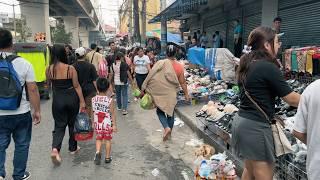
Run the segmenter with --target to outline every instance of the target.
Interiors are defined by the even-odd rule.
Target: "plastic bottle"
[[[211,168],[210,167],[204,159],[201,163],[200,167],[199,174],[201,177],[206,177],[206,178],[210,175],[211,171]]]

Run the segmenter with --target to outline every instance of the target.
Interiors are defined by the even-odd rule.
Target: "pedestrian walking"
[[[150,62],[150,67],[151,69],[156,62],[156,58],[154,52],[154,50],[149,48],[146,49],[146,54],[149,58]]]
[[[221,43],[220,45],[221,41],[221,38],[219,30],[218,32],[217,30],[213,36],[213,48],[221,48]]]
[[[116,118],[115,105],[112,97],[108,96],[108,90],[110,85],[109,81],[105,78],[99,78],[97,81],[98,96],[97,94],[92,100],[92,104],[94,116],[94,127],[96,135],[96,153],[94,159],[94,163],[98,166],[101,162],[101,150],[102,142],[106,142],[106,148],[105,163],[111,163],[112,159],[111,154],[111,144],[112,136],[113,132],[117,132]]]
[[[128,64],[126,63],[124,55],[120,52],[118,52],[116,56],[115,61],[112,65],[111,68],[111,76],[110,74],[111,80],[115,86],[117,105],[117,109],[118,111],[122,110],[122,115],[127,115],[128,113],[127,109],[128,107],[128,79],[132,82],[133,82]]]
[[[92,64],[93,64],[96,69],[97,73],[99,70],[99,65],[101,61],[104,61],[103,55],[98,52],[97,53],[98,48],[96,44],[92,43],[94,44],[91,44],[91,51],[88,53],[87,54],[85,59]]]
[[[15,147],[13,161],[13,174],[12,176],[14,180],[25,180],[30,178],[31,174],[26,169],[30,145],[32,128],[32,119],[35,126],[39,124],[41,119],[40,114],[40,98],[38,89],[36,84],[34,71],[32,65],[26,60],[12,54],[13,50],[13,38],[10,31],[0,28],[0,76],[1,74],[0,83],[1,84],[0,91],[0,180],[6,178],[5,166],[6,152],[12,137],[15,143]],[[30,110],[30,103],[33,110],[32,116]]]
[[[200,39],[200,44],[202,48],[206,48],[207,46],[207,44],[209,41],[205,31],[204,31]]]
[[[241,58],[240,57],[242,53],[242,36],[243,32],[242,25],[241,25],[239,20],[237,20],[235,21],[234,38],[234,53],[235,57]]]
[[[300,95],[292,91],[282,75],[276,60],[276,55],[280,45],[278,37],[272,29],[268,27],[258,27],[251,32],[249,36],[247,45],[243,51],[245,54],[241,57],[240,64],[237,75],[240,88],[240,109],[238,114],[234,120],[232,126],[232,144],[235,149],[235,154],[244,159],[245,167],[242,176],[243,180],[259,179],[260,180],[272,180],[275,160],[275,148],[270,121],[263,115],[266,114],[272,120],[275,114],[275,98],[280,97],[291,106],[298,106]]]
[[[77,49],[76,48],[75,53],[77,58],[77,62],[73,65],[77,72],[78,76],[78,81],[81,87],[84,99],[85,99],[86,109],[89,115],[90,119],[92,119],[92,106],[91,108],[92,101],[91,103],[92,98],[96,95],[97,90],[96,85],[96,81],[98,77],[97,71],[93,65],[85,60],[86,50],[82,47],[81,47]]]
[[[171,135],[174,123],[174,109],[177,103],[177,89],[181,86],[184,92],[186,101],[190,100],[186,82],[184,75],[184,67],[176,60],[175,56],[177,52],[177,48],[173,45],[169,45],[166,50],[167,59],[159,61],[155,64],[142,86],[142,90],[151,95],[157,108],[156,112],[161,123],[164,129],[163,141],[169,140],[168,139]]]
[[[59,153],[61,149],[63,139],[65,134],[65,130],[68,125],[69,131],[69,150],[71,154],[75,154],[80,149],[77,145],[74,135],[74,124],[78,113],[80,108],[85,108],[85,103],[80,85],[78,81],[78,76],[77,72],[74,67],[67,64],[67,57],[66,52],[62,44],[56,44],[52,46],[51,55],[51,61],[54,63],[48,67],[46,73],[48,79],[52,85],[53,96],[52,105],[52,113],[54,120],[54,124],[52,148],[51,156],[52,160],[55,165],[59,165],[61,162],[61,158]]]
[[[68,64],[71,65],[75,63],[76,62],[76,58],[74,54],[72,46],[68,44],[67,45],[66,43],[65,48],[67,55]]]
[[[107,62],[108,66],[108,71],[112,70],[111,69],[111,65],[114,63],[116,54],[118,51],[117,47],[115,43],[116,42],[109,42],[110,51],[109,52],[107,56],[106,57]]]
[[[319,156],[320,145],[319,144],[320,130],[319,132],[320,127],[320,123],[319,119],[320,115],[319,109],[320,101],[317,97],[320,89],[320,80],[317,80],[308,86],[302,94],[298,109],[295,118],[295,122],[293,134],[300,140],[307,145],[307,172],[309,180],[316,180],[320,177],[320,173],[319,164],[320,163]]]
[[[149,57],[146,55],[145,55],[142,47],[137,47],[138,55],[137,54],[134,58],[133,64],[134,63],[135,76],[136,78],[137,84],[139,88],[140,89],[150,70],[151,69],[150,64],[151,63]]]

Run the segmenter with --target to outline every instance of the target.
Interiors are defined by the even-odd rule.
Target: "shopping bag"
[[[137,85],[136,81],[135,79],[132,83],[132,96],[136,97],[140,97],[141,93],[141,92]]]
[[[94,134],[92,130],[91,132],[85,133],[76,133],[75,136],[75,140],[78,141],[84,141],[91,140],[93,138],[93,134]]]
[[[150,110],[155,108],[155,106],[152,99],[151,95],[147,93],[146,92],[140,101],[140,107],[145,110]]]
[[[91,132],[93,131],[91,121],[89,117],[88,113],[87,113],[83,111],[82,111],[77,115],[74,127],[74,132],[77,133],[86,133]]]
[[[77,141],[84,141],[89,140],[93,138],[93,131],[92,124],[90,118],[88,114],[85,110],[86,109],[82,109],[77,116],[76,119],[74,127],[75,139]]]

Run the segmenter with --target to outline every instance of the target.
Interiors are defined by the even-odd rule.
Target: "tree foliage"
[[[71,44],[72,40],[72,33],[70,32],[66,32],[65,27],[63,23],[58,23],[56,27],[51,29],[51,35],[53,44],[54,43],[58,43]]]

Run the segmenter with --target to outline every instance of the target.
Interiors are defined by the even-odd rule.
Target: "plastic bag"
[[[78,141],[82,141],[91,140],[93,138],[93,134],[94,134],[92,130],[91,132],[85,133],[76,133],[75,136],[75,140]]]
[[[153,102],[152,98],[147,92],[142,98],[140,102],[140,106],[141,108],[146,110],[150,110],[155,108],[155,106]]]
[[[141,93],[141,92],[137,85],[136,81],[135,79],[132,83],[132,96],[136,97],[140,97]]]
[[[93,131],[92,128],[91,122],[88,114],[87,113],[82,111],[83,112],[81,112],[77,115],[74,127],[74,132],[77,133],[88,133]]]

